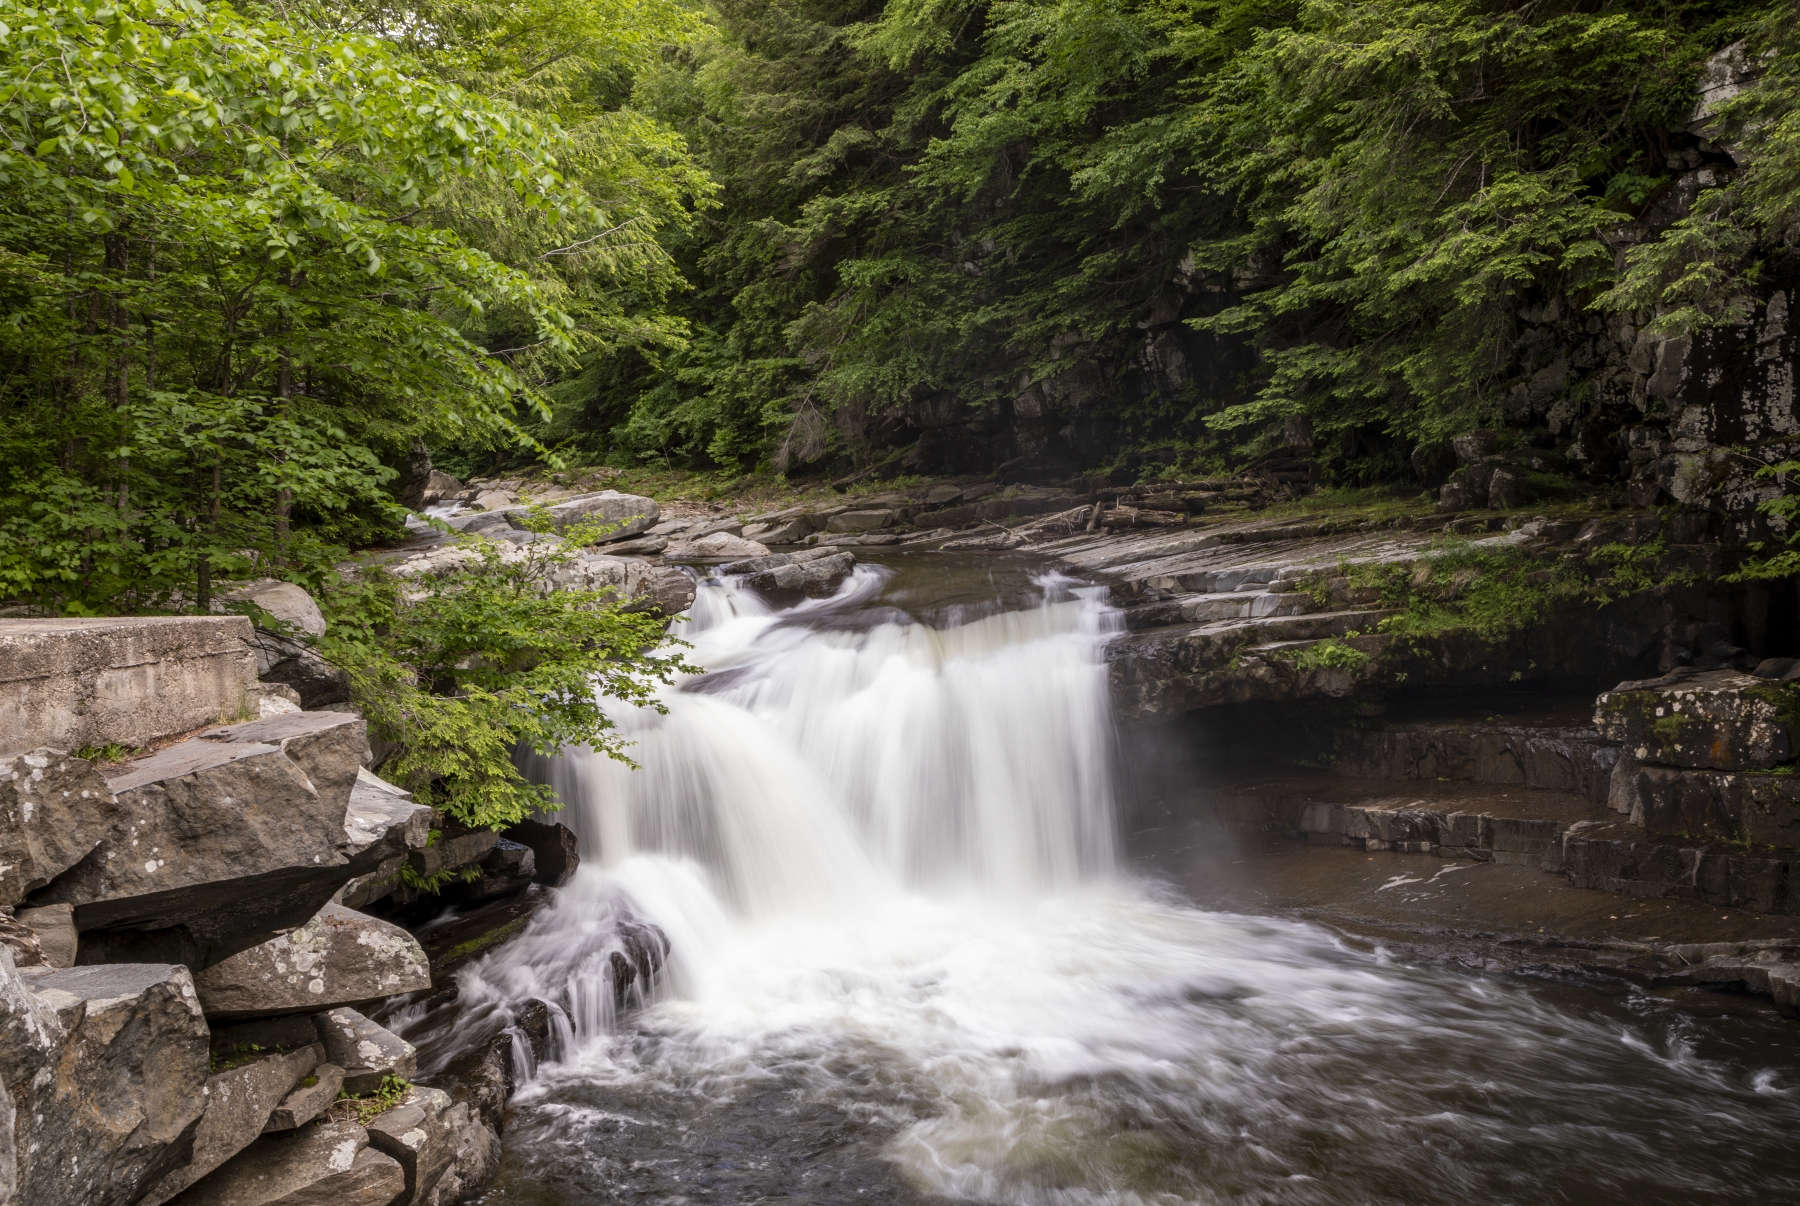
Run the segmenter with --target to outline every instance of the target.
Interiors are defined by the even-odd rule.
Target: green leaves
[[[425,582],[403,582],[372,571],[327,595],[329,630],[320,652],[350,672],[356,701],[377,734],[397,748],[382,772],[472,827],[500,827],[560,805],[547,788],[526,782],[512,763],[520,745],[547,755],[580,745],[629,761],[603,705],[654,706],[655,688],[694,668],[681,661],[679,641],[665,646],[662,621],[656,615],[623,611],[612,592],[549,588],[555,570],[574,561],[575,544],[546,540],[524,545],[517,556],[495,542],[471,537],[462,544],[468,556],[459,568]]]

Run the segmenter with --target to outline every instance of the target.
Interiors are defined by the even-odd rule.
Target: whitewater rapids
[[[726,581],[703,584],[684,636],[705,673],[663,693],[664,708],[615,715],[639,769],[593,754],[569,754],[531,767],[556,787],[584,849],[581,875],[521,938],[461,975],[465,1001],[546,998],[562,1010],[562,1051],[517,1096],[505,1169],[485,1203],[971,1201],[1021,1204],[1735,1202],[1800,1190],[1800,1164],[1778,1137],[1800,1125],[1800,1097],[1785,1052],[1778,1064],[1716,1037],[1655,1001],[1394,966],[1303,924],[1196,910],[1120,866],[1104,647],[1116,624],[1099,591],[1042,577],[1033,601],[920,621],[883,604],[886,570],[862,566],[837,598],[776,613]],[[622,906],[662,927],[673,946],[667,970],[642,1010],[616,1020],[594,939]]]

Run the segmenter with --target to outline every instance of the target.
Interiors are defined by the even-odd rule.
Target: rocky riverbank
[[[0,1052],[0,1203],[36,1206],[230,1205],[329,1200],[345,1206],[448,1206],[479,1190],[497,1167],[507,1098],[516,1079],[553,1052],[552,1006],[524,1000],[484,1025],[442,1026],[411,1043],[403,1025],[375,1020],[416,999],[442,1018],[457,1008],[456,968],[518,931],[577,869],[574,837],[560,826],[528,822],[506,833],[465,832],[374,774],[365,721],[341,706],[302,710],[302,692],[331,695],[336,680],[299,641],[224,617],[0,620]],[[620,939],[631,975],[617,978],[621,997],[656,976],[668,947],[641,925]],[[406,887],[447,870],[456,886],[438,896]],[[264,590],[268,610],[296,602]]]

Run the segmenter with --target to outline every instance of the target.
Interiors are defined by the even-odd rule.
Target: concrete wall
[[[256,679],[256,659],[249,643],[253,626],[244,616],[196,617],[0,619],[0,754],[47,746],[69,750],[108,743],[139,746],[205,725],[243,717]]]

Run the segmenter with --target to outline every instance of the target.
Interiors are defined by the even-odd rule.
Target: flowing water
[[[776,613],[727,583],[704,585],[683,634],[706,673],[664,693],[666,709],[617,715],[640,770],[597,756],[569,755],[534,768],[557,785],[585,850],[581,875],[523,937],[462,975],[464,1000],[496,1006],[537,995],[562,1009],[562,1049],[515,1098],[504,1169],[487,1206],[610,1203],[1330,1203],[1733,1203],[1800,1200],[1800,1081],[1790,1024],[1754,1015],[1717,1027],[1642,995],[1396,965],[1300,923],[1198,910],[1120,865],[1112,799],[1113,751],[1102,651],[1114,619],[1097,592],[1005,562],[975,574],[945,558],[934,574],[863,566],[837,598]],[[604,937],[624,910],[654,921],[673,943],[667,971],[643,1007],[614,1018]]]

